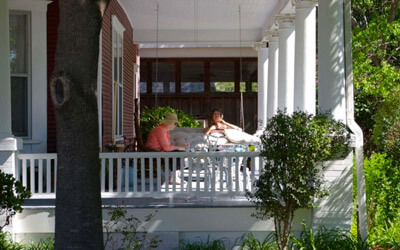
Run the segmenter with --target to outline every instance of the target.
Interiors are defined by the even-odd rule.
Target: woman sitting
[[[243,130],[239,127],[229,123],[223,120],[223,115],[220,110],[216,109],[215,108],[212,112],[212,123],[209,127],[205,129],[204,133],[206,134],[215,133],[223,133],[225,129],[234,129],[242,131]]]
[[[180,151],[185,151],[185,145],[179,145],[175,146],[171,144],[169,131],[175,129],[178,123],[177,115],[172,113],[168,113],[162,121],[161,119],[161,124],[154,128],[149,134],[146,142],[146,146],[155,150],[163,152]]]
[[[149,134],[146,142],[146,146],[152,149],[162,152],[178,152],[185,151],[185,145],[171,145],[169,131],[175,129],[178,123],[177,115],[172,113],[168,113],[162,121],[161,119],[161,124],[154,128]],[[181,163],[178,157],[176,168],[179,171]],[[169,164],[172,169],[172,158],[169,159]],[[170,179],[170,185],[172,181],[172,175],[176,173],[171,172]],[[180,184],[178,181],[176,184]]]

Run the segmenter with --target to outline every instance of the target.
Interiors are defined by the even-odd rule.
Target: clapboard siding
[[[48,87],[51,76],[55,66],[55,54],[56,48],[58,27],[59,21],[59,13],[58,0],[54,0],[53,2],[48,5],[47,16],[47,77]],[[54,110],[50,95],[49,87],[47,89],[47,148],[47,152],[51,153],[56,152],[56,123]]]
[[[133,91],[134,87],[133,80],[133,74],[134,64],[137,60],[137,55],[138,49],[133,43],[133,29],[126,15],[117,0],[111,0],[103,18],[102,29],[102,82],[102,97],[103,141],[103,150],[105,145],[113,143],[112,126],[112,43],[112,30],[111,23],[112,15],[117,16],[120,22],[125,28],[123,46],[124,46],[123,57],[123,85],[124,89],[123,98],[123,130],[124,136],[129,138],[133,137]],[[48,5],[47,20],[47,63],[47,75],[49,83],[55,64],[55,54],[57,38],[57,32],[59,20],[58,0],[55,0]],[[47,137],[47,152],[56,152],[56,127],[55,116],[51,99],[48,93],[47,100],[47,107],[48,115],[47,124],[48,128]]]
[[[137,50],[133,43],[133,29],[124,11],[117,1],[111,1],[103,17],[102,30],[102,110],[103,132],[103,151],[104,149],[104,145],[113,143],[112,126],[112,112],[113,106],[112,99],[112,17],[114,14],[125,28],[123,44],[123,127],[123,135],[129,138],[133,137],[133,90],[134,86],[133,81],[133,75],[134,63],[136,63]]]

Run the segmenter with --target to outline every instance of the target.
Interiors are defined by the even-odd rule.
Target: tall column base
[[[21,149],[22,149],[22,139],[18,138],[15,138],[11,135],[7,133],[0,133],[0,171],[4,173],[9,174],[15,175],[16,161],[16,152]],[[12,234],[13,234],[13,229],[12,222],[10,225],[6,226],[3,230]],[[3,223],[5,220],[5,215],[0,215],[0,223]]]
[[[12,174],[14,175],[15,171],[15,155],[17,151],[22,149],[22,139],[13,137],[11,136],[7,136],[3,133],[0,133],[0,170],[5,173]]]

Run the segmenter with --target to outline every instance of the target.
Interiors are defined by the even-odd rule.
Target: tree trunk
[[[58,31],[55,67],[50,85],[51,96],[55,108],[57,132],[57,158],[56,218],[55,239],[56,249],[103,249],[102,216],[100,190],[100,173],[98,135],[98,119],[96,90],[99,47],[99,37],[103,13],[109,1],[77,0],[59,0],[60,21]]]

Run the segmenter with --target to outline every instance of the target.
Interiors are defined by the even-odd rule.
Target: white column
[[[276,18],[279,28],[278,30],[279,34],[279,66],[278,73],[279,71],[278,82],[278,109],[282,110],[286,108],[289,115],[293,112],[294,104],[294,61],[295,39],[295,20],[293,14],[278,14]]]
[[[294,104],[294,109],[308,112],[309,113],[315,115],[316,111],[316,64],[316,0],[294,0],[296,8],[295,21],[296,32],[295,37],[296,44],[295,45],[295,71]]]
[[[9,14],[8,1],[0,1],[0,33],[2,37],[0,40],[0,122],[0,139],[6,137],[11,136],[11,96],[10,73],[10,64],[9,29]]]
[[[275,29],[267,31],[267,35],[269,43],[269,52],[268,75],[268,86],[267,95],[268,93],[267,102],[267,119],[269,119],[275,115],[278,108],[278,74],[279,52],[279,43],[278,30]]]
[[[11,94],[10,71],[10,60],[9,33],[9,12],[8,1],[0,1],[0,33],[2,36],[0,40],[0,170],[5,173],[14,174],[15,170],[15,152],[22,146],[21,140],[12,137],[11,128]]]
[[[343,0],[334,0],[330,1],[319,1],[318,12],[318,83],[318,100],[319,110],[323,112],[330,111],[335,119],[346,122],[345,78],[344,44],[343,5]]]
[[[258,52],[258,108],[258,131],[262,131],[265,129],[267,118],[267,93],[268,87],[267,89],[268,77],[268,61],[269,53],[266,42],[261,42],[254,45]]]

